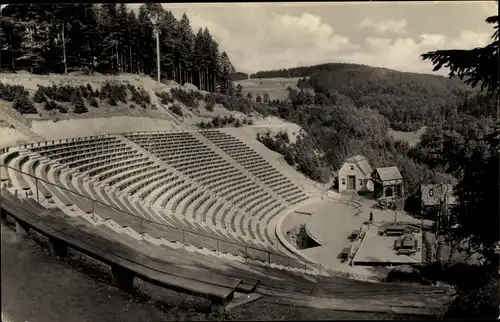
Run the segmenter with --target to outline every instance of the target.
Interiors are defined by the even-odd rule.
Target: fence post
[[[271,252],[268,252],[268,261],[270,267],[271,265]]]
[[[220,240],[218,238],[217,241],[217,255],[219,255],[220,254],[219,245]]]
[[[245,246],[245,262],[247,262],[248,256],[248,246]]]
[[[96,221],[96,219],[94,211],[94,201],[93,199],[89,199],[91,200],[91,216],[92,220],[94,220],[95,223]]]
[[[144,239],[145,233],[144,225],[143,222],[144,224],[144,219],[142,218],[141,217],[140,221],[141,237],[144,242],[145,237]]]
[[[40,203],[39,193],[38,184],[38,179],[39,178],[35,177],[35,184],[36,194],[37,202]]]
[[[181,232],[182,230],[182,240],[184,246],[185,244],[185,230],[182,229]]]

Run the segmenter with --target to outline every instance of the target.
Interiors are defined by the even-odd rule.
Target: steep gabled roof
[[[351,157],[346,160],[346,162],[350,163],[354,163],[357,164],[365,176],[367,176],[371,175],[372,171],[373,171],[371,167],[365,157],[360,155],[356,155],[352,157]]]
[[[394,167],[376,168],[376,170],[379,176],[382,181],[395,180],[402,179],[402,176],[397,167],[393,166]]]

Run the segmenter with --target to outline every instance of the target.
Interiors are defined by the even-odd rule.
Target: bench
[[[117,286],[127,291],[131,291],[133,287],[133,278],[137,277],[150,283],[177,291],[206,298],[212,301],[212,310],[222,311],[227,303],[233,299],[235,291],[241,285],[241,280],[233,278],[220,276],[206,272],[193,271],[189,277],[189,270],[173,265],[167,265],[143,254],[132,251],[129,247],[86,232],[60,220],[56,220],[36,215],[42,208],[31,205],[18,199],[5,190],[1,193],[5,197],[0,208],[16,220],[16,227],[20,226],[25,231],[32,229],[48,237],[51,245],[51,251],[57,255],[63,257],[67,254],[67,248],[70,247],[89,256],[108,264],[112,267],[113,281]]]

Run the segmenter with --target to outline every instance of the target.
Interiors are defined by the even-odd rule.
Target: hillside
[[[429,126],[443,119],[445,115],[466,97],[475,94],[474,90],[457,79],[449,79],[442,76],[402,72],[387,69],[355,64],[334,63],[272,71],[263,71],[251,75],[251,79],[237,82],[243,86],[243,92],[261,93],[270,92],[276,98],[281,99],[286,94],[288,86],[295,85],[302,90],[310,90],[318,94],[318,98],[314,95],[310,100],[314,102],[323,101],[327,98],[334,103],[338,101],[358,108],[367,107],[378,111],[389,120],[392,129],[399,131],[417,131],[423,126]],[[301,103],[307,101],[307,95],[303,95]],[[272,82],[267,79],[275,77]],[[276,84],[282,85],[278,90]]]

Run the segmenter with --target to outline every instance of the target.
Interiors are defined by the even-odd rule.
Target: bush
[[[212,112],[214,111],[215,103],[213,102],[207,102],[206,106],[206,110]]]
[[[38,112],[31,101],[29,100],[28,96],[20,93],[18,93],[14,99],[13,108],[20,112],[22,114],[37,114]]]
[[[67,102],[73,102],[74,97],[79,95],[79,94],[76,89],[75,89],[70,86],[61,86],[57,88],[54,84],[53,87],[55,90],[55,97],[49,97],[58,101]]]
[[[96,108],[100,107],[99,106],[97,99],[95,97],[91,97],[89,103],[92,106]]]
[[[44,109],[48,111],[50,111],[58,108],[58,104],[53,101],[46,101],[44,105]]]
[[[38,88],[33,97],[33,101],[36,103],[43,103],[43,102],[47,103],[47,101],[45,95],[45,87],[41,86],[38,86]],[[45,106],[44,107],[46,110]]]
[[[83,114],[88,112],[88,110],[86,106],[84,104],[81,100],[77,102],[75,106],[74,113],[79,114]]]
[[[99,96],[102,100],[108,98],[108,102],[116,102],[115,104],[109,104],[115,106],[117,102],[120,102],[126,103],[127,101],[127,86],[118,83],[112,82],[107,82],[102,86],[101,91]]]
[[[172,96],[165,92],[157,92],[156,94],[160,99],[160,103],[165,104],[165,105],[169,103],[173,103],[174,102],[174,98]]]
[[[131,98],[133,102],[145,108],[147,104],[151,104],[151,99],[149,95],[144,89],[140,88],[141,89],[136,89],[133,85],[129,87],[129,88],[131,92]]]
[[[183,117],[182,109],[179,105],[175,104],[173,104],[173,105],[169,107],[169,110],[173,113],[178,115],[179,116]]]
[[[134,109],[135,109],[135,105],[134,104],[130,104],[129,107],[129,108]]]
[[[59,104],[57,104],[58,108],[58,110],[59,112],[64,114],[68,113],[67,107],[66,109],[64,106],[63,106]]]
[[[109,105],[113,106],[117,106],[117,102],[114,97],[109,97],[107,101]]]
[[[196,108],[198,104],[197,105],[197,100],[199,100],[204,99],[203,95],[197,91],[193,91],[187,92],[180,88],[171,88],[171,93],[173,97],[174,98],[178,100],[190,108]]]
[[[0,99],[6,100],[7,101],[12,102],[17,98],[15,97],[22,96],[29,97],[29,93],[28,92],[24,87],[25,86],[4,84],[0,83]]]

